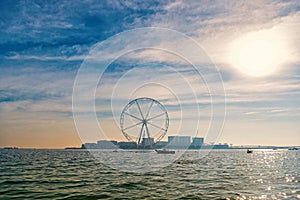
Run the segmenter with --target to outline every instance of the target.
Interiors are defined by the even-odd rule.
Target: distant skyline
[[[10,146],[46,148],[62,148],[70,146],[79,146],[83,143],[96,141],[102,138],[91,138],[83,142],[75,129],[72,110],[72,97],[73,87],[77,72],[86,56],[94,45],[124,31],[146,27],[158,27],[172,29],[185,34],[202,46],[218,69],[222,78],[226,97],[226,116],[223,130],[216,143],[225,143],[237,145],[259,145],[300,146],[300,4],[299,0],[237,1],[224,0],[216,1],[186,1],[176,0],[140,2],[142,1],[61,1],[56,2],[22,1],[1,1],[0,34],[0,147]],[[193,137],[194,124],[198,117],[187,84],[191,84],[199,100],[200,125],[197,136],[204,137],[210,122],[210,96],[203,83],[199,83],[195,73],[187,61],[173,54],[153,49],[141,49],[119,57],[108,68],[101,79],[95,95],[95,103],[97,116],[103,131],[111,140],[126,141],[119,128],[119,115],[128,100],[128,92],[133,93],[132,98],[148,95],[160,101],[166,108],[170,116],[170,126],[166,137],[177,133],[180,127],[179,135],[189,135]],[[176,95],[167,89],[148,84],[136,93],[129,91],[132,85],[137,86],[146,82],[155,83],[160,81],[166,84]],[[210,63],[202,66],[208,77],[207,84],[218,84],[215,74],[210,71]],[[181,108],[188,113],[183,118],[185,123],[181,128],[180,121]],[[113,112],[111,109],[111,94],[115,88]],[[217,111],[222,99],[217,97],[215,106]],[[216,117],[222,117],[222,111],[214,113]],[[184,45],[183,50],[189,53],[189,47]],[[176,100],[177,94],[181,99],[180,105]],[[181,43],[174,38],[174,45]],[[90,112],[83,107],[82,113]]]

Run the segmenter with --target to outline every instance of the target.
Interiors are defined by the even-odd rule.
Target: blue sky
[[[82,142],[76,131],[72,114],[72,96],[74,80],[82,62],[94,45],[111,37],[118,33],[136,28],[151,27],[169,28],[184,33],[200,44],[206,51],[220,71],[224,84],[227,108],[226,120],[223,131],[218,141],[236,144],[259,144],[300,145],[300,45],[300,23],[300,4],[298,0],[282,1],[276,0],[258,1],[184,1],[174,0],[170,1],[56,1],[49,2],[41,1],[1,1],[0,32],[0,146],[45,147],[79,146]],[[176,76],[175,68],[188,80],[194,80],[194,75],[188,64],[173,55],[152,50],[145,50],[125,55],[115,61],[107,70],[100,85],[96,96],[97,114],[106,131],[113,130],[110,136],[113,139],[124,140],[116,125],[110,124],[112,117],[109,105],[112,89],[119,79],[123,83],[130,81],[138,84],[146,78],[138,74],[160,73],[156,78],[170,84],[183,98],[182,106],[187,110],[193,110],[189,97],[180,81],[173,81]],[[228,47],[232,41],[246,33],[260,30],[269,30],[282,33],[281,40],[287,44],[287,56],[284,62],[280,64],[276,73],[262,77],[253,77],[243,74],[227,61]],[[176,132],[176,113],[179,108],[173,105],[172,99],[162,91],[156,95],[166,106],[173,117],[174,126],[169,133]],[[201,113],[205,113],[209,102],[200,86],[194,85],[201,100],[199,104]],[[200,124],[203,129],[200,134],[204,136],[209,122],[204,114]],[[122,83],[115,100],[127,100],[122,92],[127,86]],[[186,116],[187,124],[192,123],[195,115]],[[116,115],[124,105],[116,103]],[[214,84],[215,79],[212,74],[209,84]],[[121,80],[120,77],[127,71],[131,72]],[[182,131],[186,133],[190,130],[186,128]]]

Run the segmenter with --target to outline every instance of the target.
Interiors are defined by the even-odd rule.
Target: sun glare
[[[280,34],[272,30],[265,30],[261,31],[257,31],[248,33],[239,38],[232,42],[229,52],[229,62],[235,67],[242,72],[248,75],[257,77],[261,76],[265,76],[273,74],[277,70],[279,65],[284,62],[287,56],[286,49],[285,45]]]

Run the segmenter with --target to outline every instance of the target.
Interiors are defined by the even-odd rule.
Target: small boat
[[[253,150],[247,149],[247,152],[248,154],[253,153]]]
[[[163,149],[155,149],[155,151],[159,154],[175,154],[175,151],[171,150]]]

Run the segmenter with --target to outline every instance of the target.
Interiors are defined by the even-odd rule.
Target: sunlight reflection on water
[[[299,163],[300,151],[263,151],[257,150],[252,154],[248,154],[243,150],[214,150],[208,156],[197,160],[197,151],[187,151],[181,158],[165,168],[158,164],[150,167],[157,167],[159,170],[146,173],[131,173],[111,169],[93,158],[88,151],[46,150],[0,150],[1,171],[0,176],[0,198],[70,198],[91,199],[108,198],[112,199],[117,198],[123,199],[127,197],[141,199],[147,198],[166,199],[227,199],[300,199],[299,183],[300,177]],[[117,161],[120,156],[132,156],[131,153],[117,153],[111,157],[107,156],[112,152],[100,152],[99,155],[106,155],[105,159],[111,159],[112,163],[119,164]],[[140,161],[146,163],[159,155],[150,153],[139,153]],[[161,159],[167,159],[168,155],[162,155]]]

